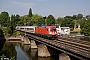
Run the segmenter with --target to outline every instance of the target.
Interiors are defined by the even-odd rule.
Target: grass
[[[73,34],[79,33],[81,29],[75,28],[77,29],[74,29],[73,31],[69,32]]]

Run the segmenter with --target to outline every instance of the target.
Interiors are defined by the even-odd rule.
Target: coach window
[[[27,30],[35,30],[32,28],[27,28]]]

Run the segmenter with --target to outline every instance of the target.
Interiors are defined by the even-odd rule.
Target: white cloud
[[[10,4],[12,5],[20,7],[31,7],[35,5],[37,5],[33,3],[29,3],[21,2],[16,2],[14,1]]]
[[[40,1],[47,1],[45,0],[37,0]]]

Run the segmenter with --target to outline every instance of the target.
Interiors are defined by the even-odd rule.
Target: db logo
[[[9,60],[9,58],[1,58],[1,60]]]

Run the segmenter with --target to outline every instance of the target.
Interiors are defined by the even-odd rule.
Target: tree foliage
[[[17,13],[15,17],[15,23],[17,27],[19,23],[18,22],[20,21],[20,17]]]
[[[90,19],[88,20],[86,20],[82,21],[80,25],[81,25],[81,34],[84,34],[86,36],[90,36]]]
[[[3,29],[6,31],[3,31],[7,33],[5,34],[10,33],[7,35],[11,34],[12,35],[14,31],[16,26],[37,26],[38,25],[39,26],[47,24],[48,25],[53,25],[58,24],[64,27],[67,27],[74,28],[75,24],[77,27],[79,23],[80,24],[81,32],[82,33],[86,35],[89,35],[89,32],[86,31],[89,31],[90,28],[89,27],[90,15],[86,15],[86,17],[82,17],[84,16],[81,14],[79,14],[71,16],[65,16],[64,18],[58,17],[56,20],[53,15],[48,15],[48,17],[45,16],[44,18],[43,16],[36,14],[32,14],[32,10],[30,7],[28,14],[27,15],[19,16],[18,14],[14,15],[16,14],[13,15],[12,13],[11,18],[8,13],[9,12],[1,12],[0,17],[0,22],[1,26],[5,27]],[[17,34],[19,33],[14,33]]]
[[[56,24],[62,25],[61,24],[64,19],[64,18],[59,17],[56,21]]]
[[[49,25],[55,25],[55,18],[51,15],[49,15],[46,19],[46,24]]]
[[[77,17],[78,20],[83,18],[83,15],[82,14],[78,14]]]
[[[19,26],[27,26],[28,19],[28,15],[23,15],[25,16],[21,16],[19,23]]]
[[[30,7],[29,11],[29,15],[27,16],[32,17],[32,9]]]
[[[74,22],[72,18],[70,17],[64,17],[64,19],[61,24],[61,26],[66,27],[68,27],[73,28],[74,24]]]
[[[7,27],[10,19],[8,18],[10,18],[8,12],[1,12],[0,17],[0,24],[3,26]]]
[[[16,26],[15,15],[12,15],[11,18],[11,22],[10,26],[11,34],[12,35],[14,31]]]
[[[37,26],[45,25],[45,21],[44,18],[39,18],[37,22]]]
[[[37,14],[33,14],[31,19],[31,23],[29,23],[35,26],[37,25],[38,19],[43,18],[42,16]]]
[[[74,15],[72,16],[73,20],[77,20],[77,15]]]
[[[8,43],[10,44],[4,44],[3,47],[0,52],[0,58],[3,57],[1,58],[7,57],[11,60],[15,60],[17,59],[17,53],[15,49],[15,44]],[[11,59],[11,58],[12,58],[13,59]],[[4,60],[5,60],[5,59],[4,58]]]
[[[90,15],[86,15],[86,18],[89,19],[90,19]]]

